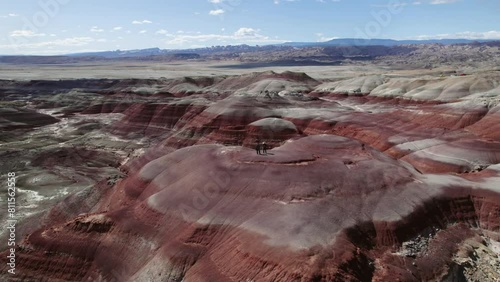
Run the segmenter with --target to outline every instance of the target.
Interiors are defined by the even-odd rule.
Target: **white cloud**
[[[138,33],[143,34],[147,33],[147,30],[142,30]]]
[[[93,26],[90,30],[92,32],[96,33],[100,33],[104,32],[104,29],[98,28],[97,26]]]
[[[10,13],[6,15],[0,15],[0,18],[16,17],[20,16],[19,15],[14,13]]]
[[[141,20],[143,21],[137,20],[135,20],[131,23],[134,24],[139,24],[137,25],[146,24],[152,24],[153,22],[149,20]]]
[[[218,4],[224,2],[221,0],[209,0],[210,3]]]
[[[281,1],[288,2],[297,2],[301,0],[273,0],[274,4],[278,5],[278,3],[279,5]],[[320,0],[319,2],[323,2],[324,1]],[[336,2],[338,1],[334,1],[332,2]]]
[[[114,26],[113,30],[118,31],[123,29],[123,27],[119,26],[115,27]]]
[[[388,4],[373,4],[370,6],[378,8],[385,8],[387,9],[392,8],[403,7],[413,4],[408,2],[395,1]]]
[[[27,50],[31,49],[50,48],[64,47],[83,46],[95,41],[95,39],[90,37],[73,37],[71,38],[67,38],[50,41],[46,41],[31,43],[17,43],[19,44],[14,43],[6,45],[0,45],[0,48],[5,49],[22,49],[25,54],[31,52]],[[34,50],[37,51],[39,50]]]
[[[44,33],[35,33],[34,31],[30,30],[15,30],[10,33],[11,38],[12,37],[42,37],[47,35]]]
[[[448,4],[453,3],[459,1],[457,0],[432,0],[431,3],[433,5],[444,4]]]
[[[161,29],[155,32],[156,34],[167,35],[168,33],[168,31],[164,29]]]
[[[194,34],[190,34],[182,33],[184,34],[166,35],[172,37],[165,43],[173,45],[186,45],[191,46],[212,41],[231,44],[256,43],[277,43],[286,42],[283,40],[275,39],[271,39],[267,36],[261,35],[258,29],[255,29],[246,27],[242,27],[232,34],[228,35],[222,34],[202,34],[198,33]]]
[[[330,41],[335,39],[339,39],[339,37],[320,37],[318,40],[318,42],[325,42]]]
[[[68,38],[57,40],[45,42],[36,43],[35,45],[42,46],[83,46],[95,41],[95,39],[90,37],[74,37],[72,38]]]
[[[243,28],[239,28],[234,34],[234,36],[239,37],[256,37],[261,36],[257,33],[260,31],[252,28],[241,27]]]
[[[499,40],[500,38],[500,31],[492,30],[493,31],[481,32],[473,32],[467,31],[458,33],[450,34],[427,35],[421,35],[416,37],[415,39],[423,40],[432,39],[458,39],[481,40]]]
[[[338,39],[340,37],[328,37],[323,34],[324,33],[316,33],[315,35],[318,37],[317,42],[322,42],[329,41],[334,39]]]
[[[222,9],[215,9],[217,10],[213,10],[209,11],[209,15],[214,15],[212,16],[221,15],[225,13],[226,12]]]

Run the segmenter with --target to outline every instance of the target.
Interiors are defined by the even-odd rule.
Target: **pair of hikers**
[[[266,143],[267,142],[257,142],[256,149],[257,154],[260,155],[262,154],[267,155],[267,151],[268,147]]]

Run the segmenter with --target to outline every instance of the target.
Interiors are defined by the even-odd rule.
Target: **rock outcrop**
[[[24,109],[5,107],[0,107],[0,129],[7,131],[18,129],[30,129],[38,127],[55,123],[59,120],[49,115],[47,115],[33,111]]]

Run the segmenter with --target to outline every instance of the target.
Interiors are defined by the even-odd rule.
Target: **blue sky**
[[[0,54],[62,54],[74,52],[158,47],[168,49],[178,49],[218,45],[241,44],[258,45],[278,43],[289,41],[324,41],[334,38],[357,37],[368,38],[417,39],[443,38],[500,39],[500,0],[262,0],[30,0],[0,0]]]

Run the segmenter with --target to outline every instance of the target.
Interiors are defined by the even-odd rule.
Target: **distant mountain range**
[[[293,46],[276,46],[272,45],[262,46],[252,46],[242,44],[244,45],[238,45],[216,46],[192,49],[170,49],[150,48],[146,49],[124,50],[106,51],[68,54],[64,56],[77,57],[90,57],[119,58],[147,57],[156,56],[169,56],[184,57],[185,60],[192,56],[195,60],[195,54],[204,54],[222,52],[250,52],[258,50],[271,49],[289,48]]]
[[[166,62],[200,61],[241,62],[237,67],[253,68],[261,66],[296,66],[339,65],[345,63],[376,61],[391,65],[407,65],[428,67],[444,64],[455,64],[490,65],[498,66],[499,60],[500,40],[483,40],[477,41],[462,39],[430,40],[408,40],[374,39],[365,40],[361,39],[335,39],[325,42],[290,42],[281,44],[257,46],[241,45],[214,46],[204,48],[177,50],[168,50],[157,48],[130,50],[121,50],[72,54],[56,56],[0,56],[0,63],[15,64],[70,64],[86,62],[117,61],[137,61],[161,63]]]
[[[477,42],[483,43],[497,41],[495,40],[479,40],[457,39],[441,39],[419,40],[404,40],[382,39],[372,39],[350,38],[344,38],[340,39],[334,39],[329,41],[323,42],[290,42],[284,43],[281,45],[298,47],[325,46],[396,46],[400,45],[423,44],[441,44],[445,45],[460,44],[468,44],[472,43]]]
[[[168,50],[163,50],[159,48],[150,48],[146,49],[126,50],[105,51],[99,52],[74,53],[72,54],[67,54],[67,56],[76,56],[80,57],[95,56],[106,57],[110,58],[125,57],[136,57],[162,55],[168,53]]]
[[[177,56],[184,59],[196,59],[195,54],[201,54],[221,52],[249,52],[259,50],[261,51],[266,49],[273,50],[285,47],[301,47],[356,46],[384,46],[388,47],[392,46],[420,44],[438,44],[447,45],[460,44],[483,43],[498,41],[499,40],[479,40],[457,39],[442,39],[420,40],[404,40],[382,39],[341,38],[343,39],[335,39],[324,42],[290,42],[274,45],[259,46],[239,45],[217,46],[193,49],[185,49],[179,50],[154,48],[130,50],[122,50],[82,53],[68,54],[65,56],[78,57],[88,57],[92,56],[96,57],[113,58],[126,58],[170,55]]]

